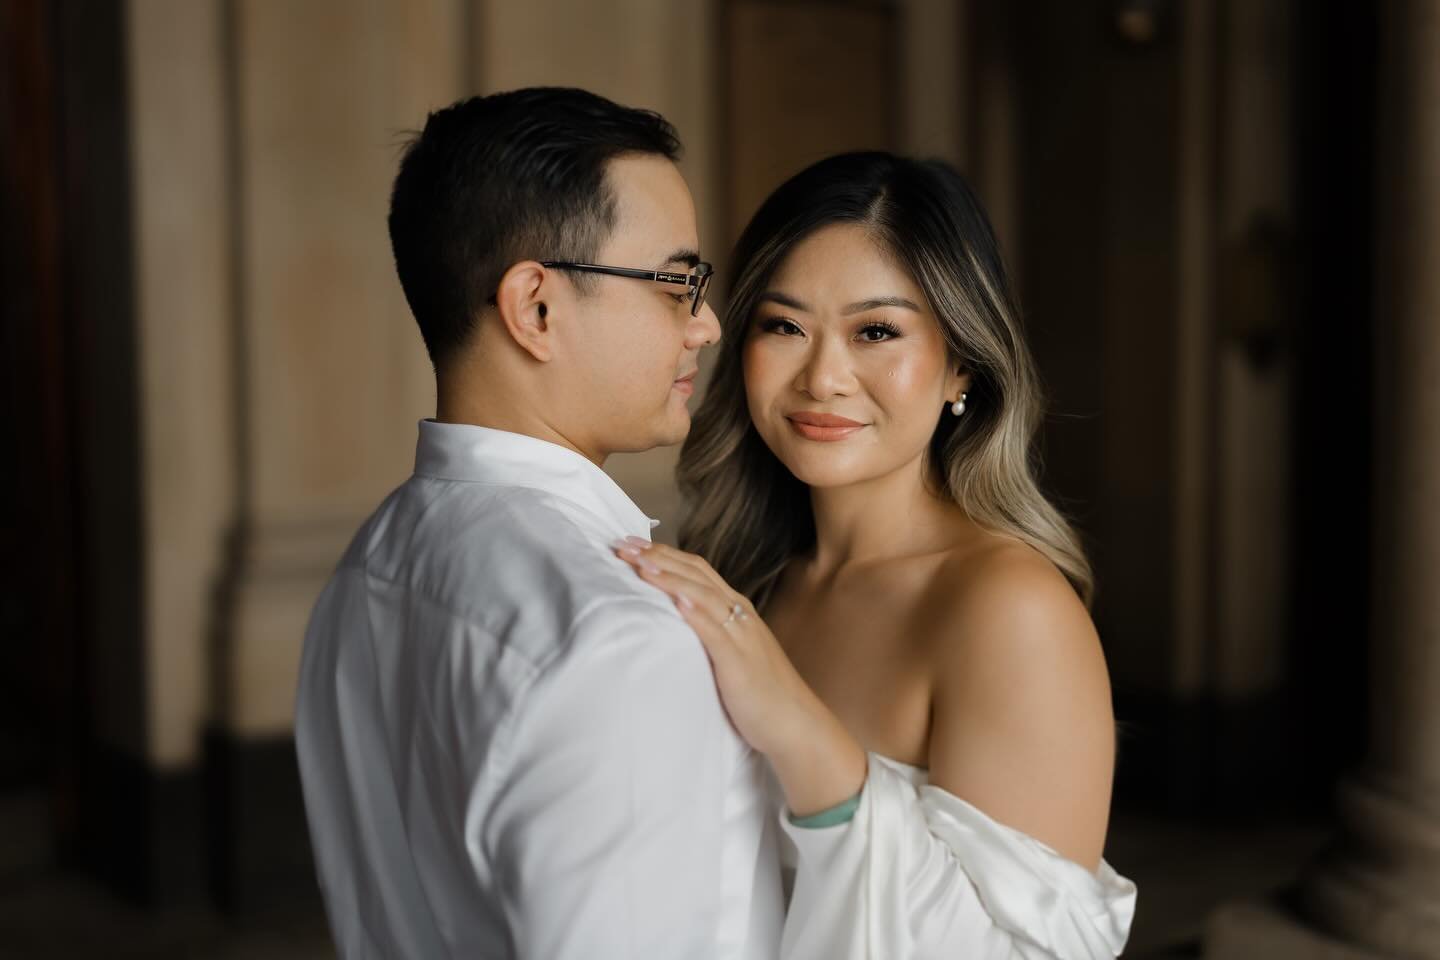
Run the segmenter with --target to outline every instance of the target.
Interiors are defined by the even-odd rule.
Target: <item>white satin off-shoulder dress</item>
[[[974,806],[928,782],[928,771],[872,752],[868,756],[868,775],[855,815],[848,823],[809,829],[791,823],[773,773],[769,783],[779,802],[784,883],[788,903],[781,955],[786,960],[997,960],[1004,958],[1083,960],[1118,957],[1128,937],[1135,910],[1137,887],[1102,860],[1094,873],[1028,835],[993,820]]]

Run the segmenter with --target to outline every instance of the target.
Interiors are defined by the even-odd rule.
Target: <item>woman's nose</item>
[[[818,338],[808,355],[796,378],[795,387],[818,401],[823,401],[837,395],[845,395],[853,392],[855,379],[849,364],[844,344],[833,338]]]

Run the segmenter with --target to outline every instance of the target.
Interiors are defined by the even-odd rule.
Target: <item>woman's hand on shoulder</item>
[[[1010,540],[947,563],[933,593],[933,721],[929,750],[930,782],[969,802],[994,819],[1031,836],[1091,870],[1100,862],[1107,827],[1114,761],[1114,724],[1109,681],[1101,645],[1087,610],[1065,577],[1039,551]]]
[[[740,736],[770,761],[784,789],[791,811],[802,816],[831,807],[858,792],[867,774],[866,752],[798,674],[771,631],[746,597],[734,591],[703,557],[635,538],[614,543],[616,554],[632,566],[641,577],[670,596],[682,617],[698,635],[708,655],[725,710]]]

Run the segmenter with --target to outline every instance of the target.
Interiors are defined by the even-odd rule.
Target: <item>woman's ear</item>
[[[951,366],[946,379],[945,396],[947,402],[953,402],[960,399],[961,395],[970,391],[972,378],[970,373],[963,363],[955,362]]]
[[[513,340],[536,360],[543,363],[552,359],[554,346],[551,325],[548,321],[550,310],[546,301],[548,271],[538,261],[521,261],[511,266],[501,278],[496,295],[496,308],[503,326]]]

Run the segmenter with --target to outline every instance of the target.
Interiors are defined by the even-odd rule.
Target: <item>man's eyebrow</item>
[[[669,257],[662,261],[659,268],[662,269],[673,264],[683,264],[692,268],[696,267],[701,261],[697,250],[686,248],[681,248],[672,253]]]
[[[918,313],[923,312],[917,304],[907,298],[899,296],[884,296],[871,298],[853,303],[843,309],[842,315],[850,315],[881,307],[897,307],[911,310]]]

